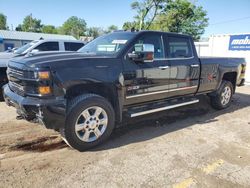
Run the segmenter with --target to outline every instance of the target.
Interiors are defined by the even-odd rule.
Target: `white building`
[[[39,40],[40,38],[47,39],[52,39],[57,40],[55,39],[62,40],[76,40],[73,36],[65,35],[54,34],[38,33],[28,32],[14,31],[0,30],[0,52],[4,51],[10,48],[14,48],[19,47],[25,44],[34,40]]]
[[[227,34],[215,35],[211,35],[208,42],[196,42],[195,44],[197,51],[198,55],[202,57],[206,56],[219,57],[244,57],[246,60],[247,65],[246,70],[245,76],[246,80],[246,84],[250,84],[250,33],[246,33],[248,34]]]

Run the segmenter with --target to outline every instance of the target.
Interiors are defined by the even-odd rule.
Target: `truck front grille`
[[[24,96],[25,94],[25,88],[23,84],[23,80],[22,79],[26,78],[25,71],[11,67],[8,67],[7,71],[9,83],[9,86],[11,90],[19,95]]]
[[[8,68],[8,74],[11,75],[15,76],[22,77],[24,76],[24,72],[21,70],[14,69],[12,68]]]
[[[9,82],[9,86],[11,90],[19,95],[24,96],[25,93],[24,86],[22,86],[14,82],[10,81]]]

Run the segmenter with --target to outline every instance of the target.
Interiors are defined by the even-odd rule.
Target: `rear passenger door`
[[[59,51],[59,44],[60,43],[56,42],[50,41],[52,42],[45,42],[41,44],[34,48],[35,49],[39,51]]]
[[[198,88],[200,73],[200,63],[198,58],[193,48],[192,42],[190,37],[186,36],[179,36],[168,34],[165,40],[167,47],[167,59],[170,66],[169,90],[168,97],[172,97],[192,94],[196,93]]]
[[[85,45],[83,43],[71,42],[64,42],[65,51],[76,51],[83,47]]]

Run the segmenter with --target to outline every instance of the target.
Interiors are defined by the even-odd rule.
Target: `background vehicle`
[[[223,109],[229,107],[236,86],[242,84],[245,62],[244,58],[198,58],[191,36],[170,33],[147,31],[140,32],[117,32],[97,38],[82,48],[76,53],[50,53],[40,54],[29,57],[19,57],[11,60],[8,65],[8,72],[9,84],[4,86],[4,96],[7,104],[16,108],[20,118],[41,123],[50,129],[60,131],[66,142],[75,149],[82,151],[101,143],[108,138],[114,128],[127,118],[132,118],[199,102],[198,95],[207,94],[211,97],[211,105],[217,109]]]
[[[80,49],[80,48],[84,46],[84,42],[75,40],[56,40],[43,39],[39,40],[36,40],[29,43],[17,49],[8,51],[6,52],[0,52],[0,89],[3,85],[7,83],[7,78],[6,74],[7,64],[10,59],[14,57],[27,55],[26,54],[31,52],[52,51],[76,51]],[[2,90],[1,88],[0,91],[0,100],[2,100],[3,99],[2,94]]]

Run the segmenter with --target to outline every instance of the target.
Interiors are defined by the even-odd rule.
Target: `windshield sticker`
[[[127,40],[114,40],[113,39],[112,44],[126,44]]]
[[[114,52],[115,51],[116,45],[98,45],[97,50],[97,51],[104,52]]]

